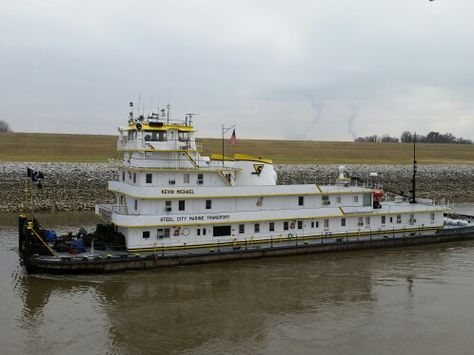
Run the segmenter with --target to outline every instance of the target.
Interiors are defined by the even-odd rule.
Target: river
[[[0,350],[2,354],[148,354],[152,353],[217,354],[229,353],[262,354],[471,354],[474,347],[474,241],[418,247],[262,259],[110,274],[57,276],[43,275],[27,275],[19,263],[17,252],[17,232],[13,215],[0,215]],[[82,225],[92,229],[96,221],[91,213],[60,213],[41,217],[50,226],[63,231],[78,229]],[[474,214],[474,204],[464,204],[459,206],[462,212]]]

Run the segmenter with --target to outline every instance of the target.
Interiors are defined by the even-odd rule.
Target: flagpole
[[[225,145],[225,132],[226,134],[229,130],[234,129],[236,125],[234,124],[231,126],[227,128],[222,124],[222,165],[224,168],[224,163]]]

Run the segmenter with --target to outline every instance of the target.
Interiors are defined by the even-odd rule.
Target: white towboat
[[[409,202],[401,198],[389,201],[382,190],[371,184],[363,184],[348,177],[342,165],[339,170],[339,176],[334,185],[307,184],[293,185],[277,185],[277,175],[270,160],[237,153],[231,157],[221,154],[203,156],[197,143],[191,114],[181,121],[170,121],[168,112],[162,110],[161,114],[135,118],[131,112],[127,125],[119,128],[118,151],[124,154],[118,168],[117,180],[109,182],[108,189],[115,194],[116,203],[96,205],[96,214],[108,223],[113,231],[123,237],[124,250],[100,252],[86,245],[83,251],[69,256],[49,245],[49,252],[24,255],[31,267],[43,269],[100,271],[163,266],[241,258],[429,243],[452,240],[472,236],[472,224],[460,226],[445,226],[444,214],[446,207],[416,200],[414,193]],[[22,243],[22,238],[45,239],[23,215],[23,229],[31,232],[20,232],[20,250],[33,243]]]

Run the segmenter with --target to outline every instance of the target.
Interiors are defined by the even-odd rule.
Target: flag
[[[230,144],[233,145],[235,145],[237,142],[235,131],[235,129],[234,129],[231,136],[230,140]]]
[[[27,169],[27,177],[31,178],[32,182],[36,183],[37,186],[40,190],[42,187],[42,181],[44,178],[44,174],[40,171],[36,171],[32,169],[28,168]]]

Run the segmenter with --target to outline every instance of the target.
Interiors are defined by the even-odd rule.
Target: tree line
[[[0,120],[0,133],[7,133],[12,132],[11,128],[9,127],[8,123],[2,120]]]
[[[474,143],[471,140],[460,137],[456,137],[450,133],[441,133],[432,131],[425,135],[416,134],[416,141],[419,143],[440,143],[463,144],[470,144]],[[364,137],[358,137],[354,139],[355,142],[388,143],[409,143],[414,141],[415,134],[409,131],[404,131],[400,138],[392,137],[387,134],[381,136],[375,135],[368,136]]]

